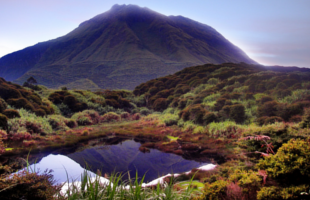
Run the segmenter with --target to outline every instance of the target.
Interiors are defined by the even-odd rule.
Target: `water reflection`
[[[42,172],[46,168],[55,170],[53,172],[55,179],[59,182],[67,181],[66,170],[69,175],[70,179],[74,179],[79,178],[84,169],[85,168],[91,170],[93,175],[100,170],[101,174],[110,174],[114,172],[120,172],[125,173],[129,171],[131,177],[135,177],[137,171],[140,178],[145,174],[145,182],[149,182],[161,176],[171,173],[179,173],[188,171],[194,168],[196,168],[209,163],[201,163],[194,161],[186,160],[180,156],[168,153],[164,153],[154,149],[151,149],[150,153],[143,153],[138,150],[140,145],[141,144],[132,140],[128,140],[116,145],[112,145],[101,147],[96,147],[85,149],[79,152],[72,153],[65,156],[63,155],[49,155],[43,158],[36,166],[36,168],[40,168]],[[129,178],[125,176],[124,179]]]

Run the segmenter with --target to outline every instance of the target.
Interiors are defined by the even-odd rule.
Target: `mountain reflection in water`
[[[89,148],[84,150],[66,155],[53,155],[51,154],[43,158],[40,162],[34,166],[44,172],[45,168],[52,169],[55,179],[59,182],[63,182],[67,181],[67,172],[71,180],[72,179],[79,179],[81,174],[84,170],[84,168],[93,172],[92,175],[95,175],[96,172],[100,171],[102,175],[106,174],[109,175],[115,172],[123,172],[125,181],[128,177],[128,170],[131,178],[135,177],[137,172],[140,178],[145,174],[144,182],[149,182],[161,176],[171,173],[179,173],[189,171],[194,168],[200,167],[209,163],[200,163],[195,161],[187,160],[178,155],[161,152],[155,149],[151,149],[149,153],[143,153],[138,150],[141,144],[132,140],[128,140],[119,144],[106,146]]]

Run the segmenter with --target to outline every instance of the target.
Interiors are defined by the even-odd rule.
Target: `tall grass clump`
[[[191,185],[192,179],[187,188],[182,190],[177,191],[173,189],[173,180],[171,179],[169,183],[161,184],[159,183],[150,187],[145,187],[147,186],[143,183],[144,179],[144,175],[140,181],[137,172],[134,179],[130,179],[127,181],[122,180],[123,175],[118,173],[110,175],[109,180],[107,180],[97,175],[96,177],[92,177],[85,171],[81,176],[81,182],[72,182],[70,185],[68,179],[68,190],[64,193],[60,193],[57,195],[59,199],[78,200],[82,199],[95,200],[112,200],[116,199],[123,200],[145,200],[143,199],[156,200],[162,199],[169,200],[176,199],[187,200],[192,198],[192,190]]]

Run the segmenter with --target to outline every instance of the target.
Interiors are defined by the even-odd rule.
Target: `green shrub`
[[[301,124],[300,122],[300,127],[303,128],[310,128],[310,109],[306,109],[305,112],[305,113],[303,117]]]
[[[141,117],[142,116],[138,113],[136,113],[132,116],[132,120],[139,120]]]
[[[58,131],[64,131],[68,130],[68,127],[66,122],[69,120],[61,116],[57,115],[51,115],[47,117],[47,119],[53,130]]]
[[[151,114],[152,112],[152,111],[145,107],[141,107],[139,112],[143,115],[146,115],[144,116]]]
[[[129,119],[130,118],[130,114],[127,112],[122,112],[120,115],[121,119]]]
[[[0,128],[4,130],[7,130],[8,126],[8,118],[4,115],[0,113]]]
[[[55,104],[59,104],[62,103],[62,102],[64,98],[64,97],[57,93],[53,93],[49,95],[48,100],[49,100]]]
[[[258,190],[257,196],[257,200],[267,200],[265,199],[271,200],[275,200],[294,199],[302,199],[304,198],[300,198],[300,196],[301,192],[308,191],[309,189],[309,185],[300,185],[298,186],[292,186],[285,188],[273,186],[267,187],[262,187],[259,192]],[[307,199],[306,196],[304,199]]]
[[[267,117],[265,120],[265,124],[272,124],[278,122],[283,122],[284,121],[281,117],[275,116],[270,116],[272,117]]]
[[[200,197],[200,200],[224,200],[226,195],[226,188],[229,183],[228,181],[223,180],[219,180],[212,183],[206,183],[205,185],[205,189],[204,189],[202,197]]]
[[[303,140],[297,139],[292,139],[280,147],[275,155],[271,155],[260,160],[257,166],[260,169],[267,171],[268,176],[274,179],[280,184],[284,186],[293,185],[300,185],[305,183],[310,184],[310,147],[309,142]]]
[[[107,113],[102,116],[101,117],[101,121],[104,122],[120,121],[121,118],[120,115],[117,114],[113,112],[109,112]]]
[[[166,109],[168,105],[167,102],[166,98],[158,98],[158,100],[157,98],[153,104],[153,109],[156,111],[162,111]]]
[[[217,120],[217,119],[216,115],[212,112],[206,112],[204,116],[203,117],[203,124],[206,125],[210,124],[210,123],[218,121]]]
[[[17,110],[11,109],[7,109],[3,111],[3,114],[7,116],[9,119],[16,118],[20,118],[19,112]]]
[[[190,120],[194,122],[194,123],[203,124],[204,120],[203,119],[204,115],[205,117],[206,111],[201,104],[197,104],[195,105],[191,105],[187,107],[187,108],[183,110],[179,113],[179,117],[186,121]]]
[[[0,99],[0,113],[2,113],[7,107],[7,105],[5,101],[1,98]]]
[[[46,115],[46,112],[42,109],[35,109],[34,112],[37,116],[41,116],[42,117]]]
[[[67,95],[69,96],[65,96],[64,99],[63,103],[64,103],[70,107],[76,104],[77,103],[78,103],[77,99],[72,95]]]
[[[259,106],[257,110],[258,115],[259,117],[266,116],[274,116],[276,115],[278,103],[275,101],[268,101],[266,102],[262,105]]]
[[[245,119],[245,109],[243,105],[241,104],[238,104],[230,106],[230,110],[229,117],[235,121],[237,123],[243,123]]]
[[[78,122],[77,124],[76,120],[72,119],[69,119],[65,121],[66,125],[70,128],[74,128],[78,126]]]
[[[177,117],[179,116],[174,114],[168,113],[167,113],[162,116],[161,117],[162,120],[166,125],[167,126],[177,125],[179,117]]]
[[[23,109],[20,109],[19,112],[21,118],[17,118],[11,119],[8,122],[8,126],[9,134],[12,135],[16,135],[21,134],[26,132],[31,134],[35,133],[43,135],[51,134],[53,131],[47,119],[48,118],[36,116],[35,114],[27,111]]]
[[[16,99],[9,99],[7,100],[8,104],[9,104],[14,107],[19,109],[22,108],[26,109],[27,110],[33,111],[34,109],[33,105],[26,99],[24,98],[18,98]]]

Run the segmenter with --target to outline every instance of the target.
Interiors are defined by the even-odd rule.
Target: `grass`
[[[169,141],[175,141],[179,139],[179,137],[175,137],[168,135],[167,138],[171,140]]]
[[[58,199],[66,198],[69,200],[85,199],[92,200],[110,200],[114,199],[127,200],[132,200],[157,199],[164,199],[168,200],[173,199],[179,199],[186,200],[191,198],[194,190],[191,186],[196,185],[200,187],[202,183],[200,184],[191,180],[186,182],[187,183],[182,184],[181,190],[177,190],[173,189],[174,183],[172,179],[168,183],[164,184],[160,184],[159,182],[151,187],[145,187],[144,180],[144,175],[139,182],[137,172],[134,179],[130,179],[127,181],[122,181],[123,174],[117,173],[111,175],[108,181],[103,179],[98,175],[95,177],[90,177],[86,170],[81,176],[80,182],[73,182],[70,184],[69,178],[66,184],[68,183],[68,190],[64,193],[58,193]]]

